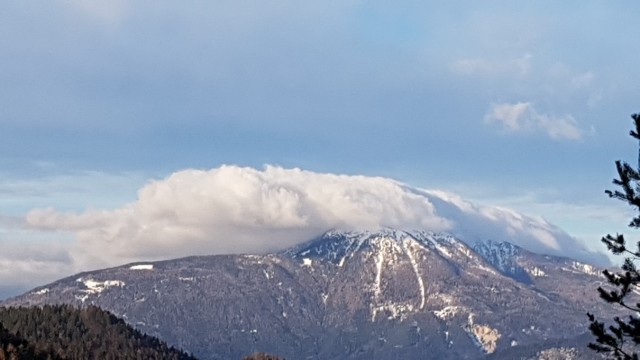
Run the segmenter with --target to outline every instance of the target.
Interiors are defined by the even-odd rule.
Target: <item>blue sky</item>
[[[162,179],[182,169],[213,169],[228,164],[261,168],[266,164],[329,173],[389,177],[416,187],[447,190],[475,202],[509,207],[556,224],[591,248],[596,250],[601,234],[625,230],[629,213],[623,204],[608,200],[603,193],[615,175],[613,160],[623,159],[635,162],[636,144],[626,135],[631,127],[630,114],[639,110],[637,23],[640,7],[636,2],[585,1],[579,5],[555,1],[419,2],[336,1],[278,2],[196,1],[187,3],[119,0],[104,2],[70,1],[4,1],[0,6],[0,240],[8,248],[34,252],[29,261],[46,267],[49,262],[32,249],[46,247],[58,250],[47,253],[62,264],[69,255],[64,248],[78,234],[30,228],[24,224],[26,214],[35,209],[51,208],[61,212],[119,208],[136,200],[138,191],[152,179]],[[19,272],[14,263],[0,262],[0,279],[7,279]],[[34,271],[30,285],[49,278]],[[58,275],[70,269],[61,265]],[[27,285],[11,283],[12,289]]]

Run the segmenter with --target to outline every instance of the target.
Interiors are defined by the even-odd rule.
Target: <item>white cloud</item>
[[[460,59],[453,62],[450,66],[450,68],[453,72],[467,75],[480,73],[481,74],[489,73],[493,72],[492,65],[485,60],[477,58],[469,58],[465,59]]]
[[[542,217],[528,216],[508,208],[495,206],[482,206],[463,199],[459,196],[453,193],[436,190],[419,190],[434,204],[438,214],[450,220],[453,225],[450,231],[466,241],[471,243],[488,239],[496,241],[507,241],[523,247],[534,252],[571,257],[605,264],[609,260],[602,254],[596,254],[587,250],[585,246],[556,226],[549,223]]]
[[[591,199],[587,202],[570,202],[561,199],[561,194],[541,194],[533,192],[522,196],[511,197],[500,194],[493,197],[481,199],[482,202],[487,202],[530,213],[543,214],[547,217],[555,219],[553,224],[557,224],[577,238],[589,249],[595,251],[602,251],[607,248],[599,241],[606,233],[613,233],[617,230],[624,229],[630,218],[636,215],[633,209],[625,207],[604,197],[598,200]],[[623,230],[626,240],[635,243],[640,239],[636,233]],[[611,261],[620,262],[621,258],[609,254]]]
[[[496,123],[501,124],[506,131],[514,133],[537,133],[541,132],[554,139],[582,140],[585,131],[579,128],[576,120],[571,115],[557,116],[538,113],[531,103],[527,102],[519,102],[517,103],[509,103],[493,104],[491,108],[484,118],[485,122],[489,124]]]
[[[510,75],[526,76],[530,74],[532,69],[532,64],[533,54],[526,53],[520,57],[494,60],[490,60],[482,57],[474,58],[464,58],[456,60],[450,63],[449,68],[454,73],[464,75],[503,75],[512,76]]]
[[[71,252],[77,267],[82,268],[114,265],[132,261],[173,258],[187,255],[275,251],[297,244],[330,229],[377,229],[381,227],[393,227],[451,232],[470,242],[487,239],[510,241],[535,251],[594,260],[603,260],[584,251],[584,247],[567,234],[543,220],[526,216],[504,208],[480,206],[466,201],[455,195],[440,191],[415,189],[388,178],[326,174],[268,166],[263,170],[233,166],[223,166],[208,171],[186,170],[175,173],[165,179],[151,182],[140,190],[136,201],[117,209],[108,211],[90,210],[80,213],[64,213],[49,209],[37,209],[27,213],[26,222],[33,229],[46,232],[61,231],[74,233],[76,240]]]
[[[526,114],[530,107],[529,103],[520,102],[515,104],[502,104],[494,105],[489,113],[485,117],[485,122],[502,122],[502,124],[507,130],[512,131],[531,130],[532,124],[527,118]]]
[[[2,252],[0,252],[0,300],[5,296],[18,294],[36,286],[53,281],[83,270],[77,267],[69,251],[71,243],[64,240],[50,238],[43,241],[35,240],[33,235],[22,230],[14,240],[0,233],[0,241],[2,245]]]
[[[42,230],[72,231],[77,235],[78,245],[75,251],[79,258],[89,255],[88,262],[102,262],[110,264],[143,258],[148,259],[173,257],[201,253],[261,252],[290,246],[332,228],[368,229],[384,226],[406,226],[444,231],[450,227],[448,221],[436,215],[433,206],[424,197],[406,192],[401,184],[388,179],[315,173],[296,169],[288,170],[269,166],[263,171],[232,166],[223,166],[209,171],[187,170],[175,173],[166,179],[149,183],[141,189],[136,202],[112,211],[89,210],[83,213],[62,213],[49,209],[38,209],[27,213],[26,220],[32,227]]]
[[[587,88],[591,87],[595,79],[595,76],[591,71],[576,75],[571,78],[571,85],[576,88]]]
[[[532,66],[531,61],[533,57],[534,56],[528,53],[515,60],[514,63],[519,71],[521,75],[528,75],[531,71]]]

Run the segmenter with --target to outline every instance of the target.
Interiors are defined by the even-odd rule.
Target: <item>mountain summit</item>
[[[485,241],[468,244],[449,234],[386,228],[378,231],[330,231],[315,239],[276,254],[200,256],[157,262],[139,263],[79,274],[33,290],[22,296],[6,301],[3,305],[38,305],[50,303],[68,303],[80,306],[97,305],[121,316],[137,328],[206,359],[238,358],[252,351],[264,351],[295,359],[380,359],[417,358],[429,354],[441,359],[508,358],[534,355],[538,352],[585,344],[584,335],[587,329],[585,312],[606,313],[591,283],[600,280],[599,270],[588,264],[565,258],[536,254],[509,243]]]

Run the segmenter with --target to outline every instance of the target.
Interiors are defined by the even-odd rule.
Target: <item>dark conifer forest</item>
[[[188,360],[195,358],[184,352],[171,347],[156,338],[140,333],[112,314],[94,306],[80,309],[65,305],[45,306],[39,307],[14,307],[0,308],[0,360],[19,359],[154,359]]]

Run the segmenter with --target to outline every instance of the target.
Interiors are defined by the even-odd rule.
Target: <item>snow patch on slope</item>
[[[92,279],[85,279],[80,278],[75,281],[82,282],[87,289],[82,291],[89,294],[95,294],[100,293],[106,289],[110,287],[122,287],[126,285],[123,281],[117,280],[96,281]]]
[[[75,298],[83,302],[91,295],[99,294],[100,293],[111,287],[124,287],[125,283],[119,280],[115,280],[97,281],[90,278],[88,279],[79,278],[75,281],[84,284],[85,289],[79,289],[80,295],[75,295]]]
[[[591,265],[576,261],[572,261],[570,268],[563,268],[561,269],[566,271],[573,272],[578,272],[593,276],[600,276],[602,275],[602,271],[595,267]]]
[[[534,268],[527,268],[525,269],[531,276],[536,277],[546,277],[547,275],[543,270],[536,266],[532,267]]]
[[[503,272],[514,272],[514,260],[519,254],[518,248],[509,243],[497,243],[493,241],[485,241],[476,245],[476,250],[492,262],[493,265]]]
[[[442,320],[446,320],[450,319],[454,317],[465,310],[463,307],[459,306],[447,306],[442,309],[433,311],[434,315],[437,317]]]
[[[404,321],[407,317],[407,315],[417,310],[413,304],[407,303],[395,303],[389,302],[384,304],[372,307],[372,322],[375,321],[378,314],[381,313],[387,314],[387,320],[395,320]]]
[[[130,270],[153,270],[154,265],[152,264],[137,264],[139,265],[134,265],[129,267]]]
[[[43,295],[49,293],[50,289],[48,288],[45,288],[32,292],[32,294],[37,295]]]

